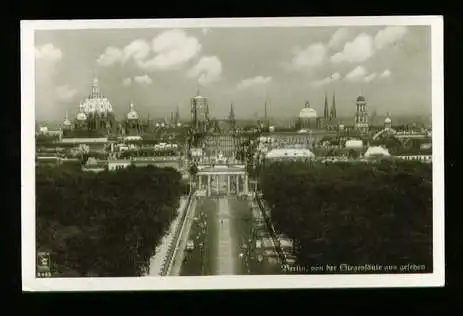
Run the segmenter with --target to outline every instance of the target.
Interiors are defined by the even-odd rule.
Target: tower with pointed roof
[[[71,121],[68,118],[68,111],[66,111],[65,115],[65,119],[63,123],[63,129],[66,129],[67,130],[71,129],[72,125]]]
[[[99,81],[95,73],[92,82],[90,98],[93,99],[99,98],[102,96],[101,93],[99,86]]]
[[[384,128],[388,130],[392,129],[392,121],[390,117],[389,112],[387,112],[386,117],[384,121]]]
[[[329,113],[329,109],[327,97],[327,95],[325,92],[324,103],[324,117],[323,117],[325,121],[325,122],[329,120],[330,116]]]
[[[131,101],[129,107],[129,111],[126,116],[126,120],[124,125],[124,135],[125,137],[136,138],[141,138],[142,130],[142,124],[141,124],[139,115],[135,108],[133,101]]]
[[[228,118],[231,129],[234,130],[236,126],[235,116],[233,103],[230,103],[230,107],[229,118]]]
[[[336,119],[336,108],[335,93],[333,93],[332,103],[330,113],[330,120],[335,119]]]

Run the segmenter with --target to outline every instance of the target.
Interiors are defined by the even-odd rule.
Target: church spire
[[[232,102],[231,101],[230,105],[229,120],[232,121],[235,119],[234,107]]]
[[[336,106],[335,97],[335,93],[333,93],[333,96],[331,110],[330,117],[331,119],[335,119],[336,117]]]
[[[327,120],[329,119],[329,111],[328,106],[327,95],[325,91],[324,111],[324,119]]]

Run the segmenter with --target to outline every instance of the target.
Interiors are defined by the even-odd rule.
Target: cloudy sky
[[[140,114],[165,117],[178,106],[183,119],[189,114],[189,100],[199,88],[201,94],[209,98],[212,116],[226,117],[232,101],[238,118],[252,117],[258,111],[262,116],[266,95],[269,100],[269,115],[276,117],[296,116],[307,100],[321,115],[325,92],[330,101],[335,91],[338,116],[352,116],[355,110],[354,101],[359,92],[365,95],[370,106],[376,108],[378,114],[389,112],[393,115],[428,114],[431,110],[431,57],[430,28],[419,26],[361,27],[242,28],[217,28],[94,30],[37,31],[35,37],[36,118],[42,120],[62,119],[67,110],[71,116],[76,113],[80,101],[89,94],[89,88],[94,72],[98,76],[103,94],[110,100],[117,115],[124,116],[132,99]]]

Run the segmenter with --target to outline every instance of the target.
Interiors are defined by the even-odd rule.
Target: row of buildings
[[[328,104],[328,98],[325,93],[323,116],[319,116],[314,108],[306,101],[304,106],[294,120],[295,124],[292,128],[283,128],[271,124],[267,114],[267,102],[265,103],[264,118],[255,122],[252,133],[244,133],[237,125],[233,104],[230,105],[230,111],[227,118],[220,120],[211,117],[208,98],[200,95],[199,90],[196,95],[190,99],[190,112],[191,116],[188,122],[181,124],[178,108],[176,112],[171,113],[171,125],[179,132],[183,131],[182,146],[188,142],[186,138],[197,137],[197,141],[181,149],[193,151],[197,160],[199,151],[201,157],[222,157],[226,159],[238,159],[238,153],[252,142],[252,137],[258,134],[272,140],[267,142],[270,148],[286,148],[290,147],[311,149],[322,146],[343,146],[350,139],[360,139],[366,144],[371,140],[376,140],[392,136],[399,139],[419,138],[430,139],[430,131],[408,131],[393,129],[391,117],[387,116],[382,127],[370,126],[368,118],[368,106],[366,100],[363,96],[358,96],[356,100],[356,107],[353,121],[349,123],[341,121],[337,116],[336,103],[336,98],[333,93],[331,108]],[[75,146],[87,145],[95,149],[105,150],[115,148],[114,144],[123,141],[134,141],[139,143],[139,147],[148,140],[147,125],[141,118],[132,102],[123,120],[117,120],[110,102],[100,91],[98,79],[94,77],[89,96],[83,100],[71,121],[67,114],[62,126],[62,135],[60,143]],[[166,127],[159,122],[153,127]]]

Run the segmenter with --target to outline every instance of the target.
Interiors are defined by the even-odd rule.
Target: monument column
[[[219,191],[219,175],[216,175],[215,178],[216,192],[218,195]]]
[[[199,190],[202,190],[202,176],[200,175],[198,175],[198,182]]]
[[[230,194],[230,175],[227,175],[227,193]]]
[[[244,192],[247,196],[248,192],[248,177],[245,173],[244,178]]]

